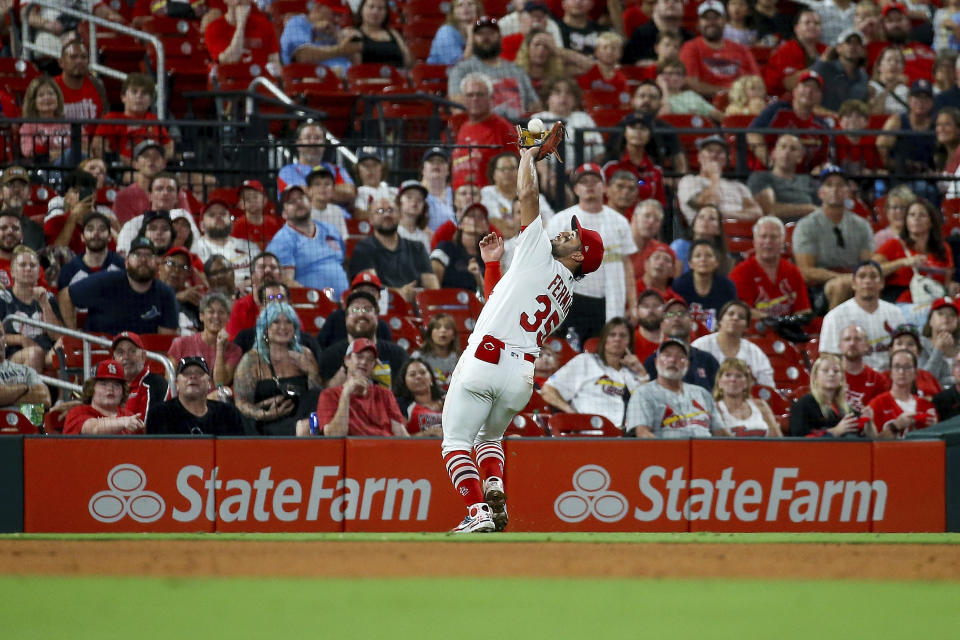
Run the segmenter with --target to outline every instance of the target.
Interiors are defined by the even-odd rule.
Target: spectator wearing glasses
[[[260,286],[255,295],[260,302],[260,310],[273,303],[289,303],[289,289],[283,282],[269,280]],[[256,328],[247,328],[239,331],[232,340],[244,353],[254,348],[256,339]],[[300,344],[312,353],[315,361],[319,361],[322,350],[314,337],[300,327],[299,334]]]
[[[190,336],[182,336],[175,339],[171,345],[168,355],[172,361],[188,358],[203,358],[206,364],[213,362],[213,368],[210,372],[213,384],[218,387],[232,385],[235,370],[243,354],[241,348],[232,342],[225,328],[230,311],[230,303],[224,295],[218,292],[212,292],[205,295],[198,305],[203,328],[200,332]]]
[[[124,378],[128,392],[125,404],[127,410],[145,420],[149,408],[171,397],[166,378],[149,370],[146,363],[145,351],[142,339],[137,333],[125,331],[114,336],[111,349],[113,358],[122,365]]]
[[[923,352],[919,330],[912,324],[903,324],[894,328],[889,343],[889,350],[891,354],[899,350],[907,350],[915,356],[917,366],[914,376],[914,392],[923,397],[929,399],[942,391],[942,386],[933,374],[919,366],[919,360]],[[880,374],[884,379],[889,390],[892,383],[892,373],[888,369]]]
[[[682,377],[684,382],[702,387],[708,391],[712,392],[719,364],[714,356],[705,351],[689,346],[689,339],[693,326],[693,318],[688,305],[682,298],[668,299],[664,304],[660,325],[664,344],[670,340],[682,342],[685,348],[688,367]],[[645,359],[644,366],[652,381],[658,376],[657,352]]]
[[[238,297],[239,293],[236,286],[233,267],[227,259],[218,255],[213,255],[204,262],[204,267],[203,271],[208,283],[210,292],[216,291],[225,295],[228,300],[233,301]]]
[[[874,251],[873,231],[867,221],[845,207],[850,194],[845,172],[837,165],[827,165],[821,172],[818,193],[822,206],[798,221],[792,240],[795,261],[806,283],[815,294],[821,294],[825,297],[828,308],[832,309],[849,298],[852,291],[850,271],[855,265],[870,258]]]
[[[177,390],[177,397],[150,408],[146,422],[148,435],[215,435],[219,436],[244,434],[242,416],[234,406],[228,403],[208,399],[207,395],[213,387],[211,373],[207,362],[203,357],[189,356],[179,360],[175,382]]]
[[[88,314],[84,327],[87,331],[115,334],[125,330],[147,333],[175,334],[178,326],[175,294],[170,287],[157,279],[158,257],[153,243],[143,236],[133,241],[124,272],[110,271],[94,274],[82,281],[71,284],[67,289],[68,294],[60,297],[61,309],[65,326],[76,329],[75,308],[87,308]]]
[[[262,305],[261,301],[257,298],[258,292],[265,282],[280,282],[282,278],[281,266],[277,256],[269,252],[262,252],[253,259],[251,266],[251,292],[237,300],[232,307],[230,317],[226,327],[228,333],[233,340],[241,329],[248,329],[254,327]]]
[[[325,348],[338,341],[347,338],[346,321],[347,313],[344,307],[340,306],[330,313],[317,335],[317,341],[320,347]],[[378,277],[369,273],[362,273],[355,276],[351,282],[350,292],[365,291],[379,301],[383,287],[382,283]],[[378,317],[376,334],[377,340],[389,341],[393,338],[388,324]]]
[[[936,408],[929,398],[917,393],[917,355],[908,349],[896,349],[890,353],[890,368],[891,388],[870,402],[869,411],[878,434],[878,439],[903,439],[907,433],[934,425],[939,421]]]
[[[128,390],[122,365],[115,360],[104,360],[97,365],[93,376],[85,381],[81,395],[81,404],[70,409],[66,414],[64,422],[64,435],[121,435],[144,433],[145,427],[142,419],[123,406]]]
[[[199,309],[199,304],[203,294],[203,286],[191,283],[195,276],[191,254],[182,247],[173,247],[164,254],[158,270],[158,279],[169,286],[175,292],[177,305],[178,332],[182,335],[190,335],[200,330]]]

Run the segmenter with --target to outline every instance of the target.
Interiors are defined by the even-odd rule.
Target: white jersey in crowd
[[[607,321],[625,314],[626,284],[624,258],[638,251],[631,232],[629,223],[624,216],[605,205],[599,213],[585,212],[577,205],[557,213],[547,225],[547,234],[552,237],[571,228],[572,217],[576,215],[583,227],[596,231],[600,235],[604,245],[603,262],[597,271],[588,275],[574,285],[574,292],[579,295],[605,299]]]
[[[343,208],[330,202],[325,208],[321,209],[315,208],[311,208],[311,218],[318,222],[324,222],[337,229],[344,242],[349,234],[345,220]]]
[[[647,426],[657,438],[675,439],[711,437],[712,433],[722,433],[724,428],[709,391],[699,386],[686,383],[682,383],[682,390],[679,394],[669,390],[655,382],[642,385],[631,397],[626,411],[625,430],[629,431],[639,425]]]
[[[204,264],[207,259],[215,255],[222,256],[230,262],[234,269],[235,282],[240,286],[250,278],[250,268],[253,257],[260,253],[260,248],[247,240],[231,236],[227,238],[226,244],[222,246],[211,242],[205,235],[195,239],[193,251]]]
[[[622,428],[628,399],[641,384],[650,380],[644,369],[640,376],[625,366],[619,369],[606,365],[596,353],[582,353],[573,358],[551,376],[545,383],[552,387],[579,413],[603,415],[615,425]]]
[[[542,219],[538,216],[519,235],[519,241],[510,269],[497,284],[483,308],[469,340],[468,352],[474,352],[486,334],[503,341],[508,350],[513,349],[536,357],[544,341],[565,319],[572,303],[573,273],[553,257],[551,242],[543,228]]]
[[[768,357],[758,346],[743,337],[740,342],[740,347],[736,357],[747,364],[758,384],[770,387],[775,387],[772,365]],[[727,359],[719,345],[717,333],[713,333],[701,337],[690,343],[692,347],[708,352],[716,358],[719,364]]]
[[[735,436],[754,437],[766,437],[769,433],[769,427],[759,407],[753,398],[748,398],[747,403],[752,413],[744,420],[733,415],[728,411],[724,400],[717,401],[715,405],[725,427],[729,431]]]
[[[820,352],[840,355],[839,341],[840,333],[850,325],[859,325],[865,330],[870,349],[863,360],[867,365],[878,371],[886,371],[889,367],[889,342],[894,329],[905,321],[902,311],[894,304],[881,300],[876,311],[872,313],[865,311],[854,298],[846,301],[827,313],[823,321],[820,334]]]
[[[116,241],[117,252],[122,255],[129,253],[129,249],[132,242],[137,236],[143,223],[143,213],[126,222],[122,227]],[[170,210],[171,221],[182,218],[186,220],[190,226],[192,231],[194,245],[201,234],[191,214],[184,209],[177,209]],[[193,244],[186,249],[193,251]]]

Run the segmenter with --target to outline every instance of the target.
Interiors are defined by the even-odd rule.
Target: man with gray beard
[[[713,434],[727,436],[731,435],[723,426],[710,393],[701,387],[683,382],[689,366],[689,347],[685,341],[679,338],[667,337],[658,348],[656,355],[657,379],[640,386],[630,399],[626,410],[625,427],[626,434],[641,438],[675,439],[709,437]]]

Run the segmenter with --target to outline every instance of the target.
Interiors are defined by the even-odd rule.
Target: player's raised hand
[[[480,240],[479,246],[481,259],[485,263],[500,261],[504,253],[504,245],[502,237],[495,233],[490,233]]]

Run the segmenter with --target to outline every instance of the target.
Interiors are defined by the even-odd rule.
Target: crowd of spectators
[[[230,65],[244,65],[280,85],[286,68],[308,62],[347,86],[353,69],[372,64],[401,78],[412,93],[417,68],[442,69],[441,96],[455,103],[445,133],[418,148],[418,167],[397,165],[405,141],[356,135],[355,164],[333,154],[337,142],[322,120],[303,119],[290,128],[291,161],[274,172],[262,166],[217,186],[215,174],[195,180],[174,170],[191,149],[179,131],[156,119],[156,84],[149,73],[129,72],[111,101],[103,80],[89,70],[88,40],[73,17],[25,2],[19,10],[42,54],[42,73],[18,88],[0,81],[0,104],[10,133],[0,183],[0,408],[43,407],[49,426],[65,433],[173,433],[437,436],[445,391],[480,305],[509,265],[518,237],[516,123],[564,121],[567,136],[559,155],[540,164],[540,214],[551,237],[569,229],[574,216],[604,239],[605,263],[572,287],[570,315],[546,343],[537,364],[535,411],[600,415],[625,435],[640,437],[778,436],[895,438],[960,413],[955,384],[960,353],[955,256],[960,167],[960,9],[884,0],[704,1],[516,0],[509,4],[457,0],[429,15],[416,15],[400,0],[319,0],[287,15],[265,0],[82,2],[73,4],[114,22],[145,29],[160,19],[178,19],[200,35],[211,78]],[[78,395],[44,385],[38,375],[66,375],[69,347],[57,329],[81,329],[110,339]],[[483,262],[479,241],[492,232],[502,237],[505,255],[496,263]],[[169,381],[146,355],[161,352],[174,364]],[[744,136],[727,135],[725,127],[746,128]]]

